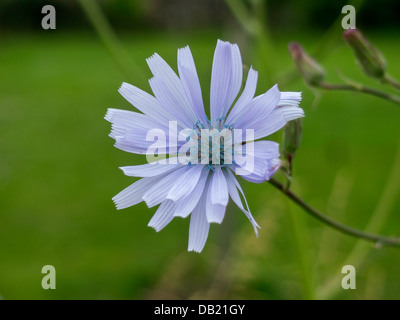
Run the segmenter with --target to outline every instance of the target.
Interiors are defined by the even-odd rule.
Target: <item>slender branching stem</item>
[[[348,235],[359,238],[364,239],[368,241],[376,243],[377,245],[394,246],[400,246],[400,239],[395,237],[388,237],[367,233],[353,228],[338,222],[326,216],[322,213],[308,204],[298,196],[290,190],[286,189],[284,185],[274,179],[268,180],[273,186],[279,190],[308,213],[322,222],[339,231]]]
[[[376,96],[384,99],[394,103],[400,105],[400,96],[395,95],[387,93],[377,90],[373,88],[366,87],[362,85],[344,84],[337,84],[321,83],[320,82],[319,87],[326,90],[340,90],[351,91],[360,92]]]
[[[389,74],[385,74],[383,80],[384,83],[388,83],[389,84],[393,87],[398,90],[400,90],[400,82],[394,78],[390,75]]]

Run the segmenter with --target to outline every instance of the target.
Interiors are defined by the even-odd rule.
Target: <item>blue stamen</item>
[[[201,121],[200,120],[196,120],[198,121],[193,125],[193,129],[197,129],[198,128],[203,129],[205,128]]]

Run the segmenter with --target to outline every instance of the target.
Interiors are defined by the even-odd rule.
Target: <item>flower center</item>
[[[188,138],[191,140],[190,155],[191,160],[188,164],[190,165],[200,163],[208,166],[210,170],[214,171],[216,166],[220,165],[221,167],[233,165],[233,157],[234,153],[232,128],[228,127],[223,127],[223,118],[221,118],[216,120],[216,124],[214,127],[209,121],[209,126],[212,129],[205,128],[203,124],[199,121],[197,121],[193,128],[192,134]]]

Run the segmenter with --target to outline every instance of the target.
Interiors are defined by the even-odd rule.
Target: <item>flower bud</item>
[[[364,73],[371,77],[380,79],[384,76],[386,67],[386,63],[384,58],[382,54],[365,38],[359,30],[355,29],[347,29],[343,34],[344,39],[353,51],[357,61],[360,67]]]
[[[325,76],[324,70],[312,57],[308,55],[298,43],[291,42],[288,47],[294,62],[297,67],[299,72],[303,78],[309,85],[314,86],[318,86],[323,80]]]
[[[288,122],[284,128],[283,134],[282,149],[282,153],[284,158],[290,162],[300,145],[302,136],[302,119],[300,118]]]

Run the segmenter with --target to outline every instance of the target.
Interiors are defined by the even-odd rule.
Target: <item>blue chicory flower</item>
[[[299,107],[301,92],[280,92],[276,85],[263,94],[255,97],[258,72],[250,68],[241,96],[236,100],[242,85],[243,71],[241,55],[237,45],[218,40],[214,55],[211,80],[210,103],[210,118],[206,115],[203,102],[201,88],[193,58],[189,46],[178,50],[178,76],[157,53],[146,60],[154,77],[149,80],[154,96],[124,82],[118,92],[142,113],[115,109],[108,109],[105,119],[112,123],[111,137],[116,140],[115,147],[131,153],[148,155],[154,142],[148,139],[148,132],[155,128],[166,133],[166,140],[176,142],[158,150],[172,158],[186,157],[186,162],[160,161],[121,168],[126,175],[141,178],[113,198],[117,209],[123,209],[145,201],[148,207],[160,205],[148,225],[158,231],[162,229],[175,217],[187,217],[191,215],[190,222],[188,251],[201,252],[207,240],[210,223],[221,223],[230,197],[249,219],[257,235],[258,226],[250,211],[242,189],[235,175],[239,175],[250,182],[259,183],[266,181],[276,172],[280,164],[278,143],[272,141],[260,140],[282,128],[287,122],[304,116],[304,111]],[[234,143],[226,154],[234,156],[230,163],[223,152],[224,143],[217,144],[222,137],[203,134],[207,130],[232,134]],[[190,130],[186,139],[172,139],[171,122],[176,123],[176,130]],[[176,152],[190,140],[196,151],[188,157],[188,152],[181,154]],[[252,165],[249,167],[234,158],[240,156],[250,156]],[[243,136],[235,132],[251,130],[252,134]],[[236,152],[236,147],[244,147],[240,152]]]

